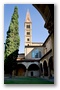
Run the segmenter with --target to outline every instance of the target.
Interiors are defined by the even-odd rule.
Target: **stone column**
[[[54,68],[54,33],[52,33],[51,38],[52,45],[52,49],[53,59],[53,70]]]
[[[26,69],[26,73],[25,76],[28,76],[28,69]]]
[[[15,70],[12,71],[12,76],[15,76]]]
[[[50,69],[48,65],[48,79],[50,76]]]
[[[44,76],[44,67],[43,69],[43,78]]]
[[[39,62],[39,78],[41,75],[41,67]]]

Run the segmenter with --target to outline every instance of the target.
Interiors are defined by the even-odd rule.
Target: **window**
[[[33,72],[31,72],[31,76],[33,76]]]
[[[27,35],[30,35],[30,32],[27,32]]]
[[[29,38],[26,40],[29,41]]]
[[[40,51],[37,49],[36,49],[32,51],[32,58],[41,58],[41,51]]]
[[[27,25],[26,28],[30,28],[30,25]]]

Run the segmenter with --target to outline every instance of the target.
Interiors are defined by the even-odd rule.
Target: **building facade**
[[[26,16],[25,23],[24,21],[25,35],[25,45],[24,52],[25,50],[24,54],[22,54],[18,55],[17,60],[17,68],[15,72],[17,76],[33,76],[38,77],[42,76],[45,77],[43,76],[51,77],[49,76],[54,76],[54,66],[53,62],[54,64],[53,59],[53,55],[52,48],[53,50],[51,36],[53,34],[50,34],[47,38],[44,43],[38,42],[40,43],[32,42],[32,23],[29,11],[27,11]],[[13,74],[14,76],[14,71]]]

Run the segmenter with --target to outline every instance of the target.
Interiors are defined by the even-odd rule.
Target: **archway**
[[[52,55],[49,59],[48,65],[49,67],[50,72],[50,76],[52,76],[54,70],[53,67],[53,57]]]
[[[21,64],[17,65],[17,75],[20,76],[25,76],[26,69],[25,65]]]
[[[52,23],[52,26],[50,25],[50,27],[49,28],[52,27],[53,29],[51,29],[51,31],[54,30],[54,4],[33,4],[33,5],[38,11],[41,15],[45,21],[46,24],[45,24],[46,29],[49,26],[49,24],[48,24],[48,26],[47,26],[47,23],[50,23],[51,24]],[[50,22],[46,22],[51,20],[51,23]],[[48,18],[47,17],[48,17]],[[47,26],[47,27],[46,26]],[[49,30],[49,29],[48,30]]]
[[[54,58],[54,4],[34,4],[32,5],[36,8],[43,18],[45,22],[44,28],[45,27],[48,31],[50,35],[51,33],[51,37],[52,47],[52,53]]]
[[[28,76],[39,76],[39,66],[35,64],[31,64],[28,68]]]
[[[45,60],[43,63],[44,75],[44,76],[48,76],[48,69],[47,62]]]

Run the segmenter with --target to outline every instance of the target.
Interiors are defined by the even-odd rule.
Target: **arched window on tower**
[[[30,35],[30,32],[27,32],[27,35]]]
[[[26,28],[30,28],[30,25],[26,25]]]
[[[27,38],[27,41],[29,41],[29,38]]]

